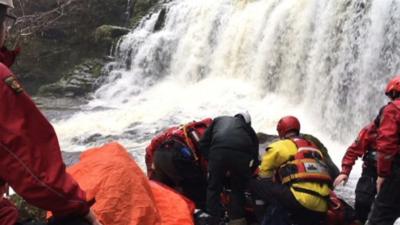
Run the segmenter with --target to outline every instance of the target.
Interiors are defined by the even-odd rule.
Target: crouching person
[[[191,200],[196,204],[196,208],[204,210],[206,198],[206,189],[207,185],[206,180],[207,163],[202,155],[199,151],[199,142],[208,126],[212,123],[212,118],[206,118],[200,121],[195,121],[179,126],[170,127],[152,139],[151,143],[147,146],[145,158],[147,169],[147,174],[150,179],[164,184],[178,191]]]
[[[274,206],[277,208],[284,208],[289,214],[292,221],[297,224],[302,225],[316,225],[325,220],[328,204],[329,195],[331,190],[330,185],[331,181],[326,164],[323,161],[323,155],[317,148],[315,144],[305,139],[300,136],[300,124],[297,118],[289,116],[281,119],[278,123],[277,129],[281,140],[272,143],[267,149],[260,166],[259,177],[251,181],[250,189],[256,202],[263,202],[268,206]]]
[[[207,225],[218,225],[223,217],[225,213],[221,203],[221,196],[224,186],[224,180],[228,172],[229,174],[231,192],[229,196],[230,200],[228,207],[229,225],[246,225],[245,212],[245,190],[251,177],[253,170],[258,164],[258,139],[255,132],[251,126],[251,119],[250,115],[247,111],[246,113],[240,113],[234,116],[223,116],[215,118],[212,124],[209,126],[200,142],[200,150],[205,158],[208,160],[208,180],[206,208],[211,217],[210,221]]]

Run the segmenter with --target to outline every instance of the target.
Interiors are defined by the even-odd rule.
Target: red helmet
[[[298,119],[296,117],[292,116],[287,116],[280,119],[277,125],[277,130],[280,138],[283,138],[288,132],[293,131],[299,132],[300,130],[300,123]]]
[[[389,81],[385,90],[385,94],[390,97],[391,93],[395,92],[400,93],[400,75],[398,75],[396,76]]]

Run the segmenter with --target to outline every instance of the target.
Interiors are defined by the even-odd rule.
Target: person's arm
[[[18,211],[15,205],[10,202],[9,200],[2,197],[0,197],[0,225],[13,225],[17,224],[18,220]]]
[[[200,139],[199,144],[199,152],[201,153],[205,160],[208,160],[208,156],[211,145],[212,139],[213,128],[215,123],[217,119],[214,119],[210,126],[207,128],[202,138]]]
[[[0,179],[5,181],[22,197],[31,204],[46,210],[52,211],[54,215],[86,215],[89,211],[89,203],[86,202],[85,194],[71,176],[66,173],[64,163],[63,163],[57,137],[53,128],[47,120],[37,108],[30,98],[23,90],[9,69],[0,63],[0,101],[2,105],[0,109]]]
[[[296,153],[297,149],[295,145],[292,141],[288,140],[284,140],[282,141],[278,141],[268,146],[266,152],[262,158],[262,161],[259,167],[259,174],[258,172],[259,177],[264,178],[270,178],[274,176],[276,169],[277,169],[283,164],[289,160],[291,156],[292,156]]]
[[[356,140],[353,142],[351,146],[349,146],[342,160],[342,169],[339,175],[335,179],[333,184],[335,187],[341,184],[342,183],[346,184],[353,166],[358,158],[363,156],[365,153],[367,149],[370,139],[368,136],[369,130],[369,126],[367,126],[362,129],[358,135]]]
[[[252,171],[256,170],[258,167],[260,163],[259,152],[259,142],[258,137],[254,130],[251,126],[249,126],[251,139],[252,141],[251,152],[253,159],[253,163],[251,166]]]
[[[357,138],[347,150],[342,160],[342,167],[341,174],[345,174],[345,175],[349,176],[352,169],[357,159],[361,157],[366,153],[368,145],[369,145],[370,138],[368,137],[370,128],[370,125],[361,130]]]
[[[396,108],[395,103],[392,103],[385,107],[382,114],[381,121],[378,131],[377,144],[377,171],[379,177],[388,177],[391,173],[392,161],[398,152],[399,144],[399,118],[400,110]]]

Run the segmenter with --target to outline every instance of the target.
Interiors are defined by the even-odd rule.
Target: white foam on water
[[[68,119],[54,122],[63,149],[69,151],[80,151],[99,142],[76,141],[86,139],[94,134],[107,137],[99,143],[118,138],[143,164],[144,147],[155,133],[169,126],[193,120],[222,115],[233,115],[240,111],[247,110],[252,114],[254,129],[273,134],[279,117],[293,114],[301,120],[303,132],[318,136],[328,148],[338,166],[346,148],[355,138],[359,130],[375,117],[380,107],[387,101],[382,91],[388,79],[399,72],[400,62],[400,11],[399,0],[376,1],[366,0],[268,0],[239,1],[225,0],[179,0],[165,4],[166,14],[164,27],[155,33],[153,29],[160,14],[156,11],[130,33],[121,39],[115,53],[116,59],[105,82],[93,95],[93,100],[85,107],[86,111],[78,113]],[[356,165],[352,175],[357,177],[360,172],[360,165]],[[130,131],[132,135],[123,136]]]

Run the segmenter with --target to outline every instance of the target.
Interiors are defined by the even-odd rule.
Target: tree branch
[[[77,0],[61,0],[57,2],[57,7],[44,12],[37,13],[29,15],[24,15],[18,18],[15,25],[20,32],[24,36],[28,36],[42,31],[50,26],[56,22],[66,14],[66,9],[73,4],[77,2]],[[24,14],[24,10],[20,0],[21,12]]]

